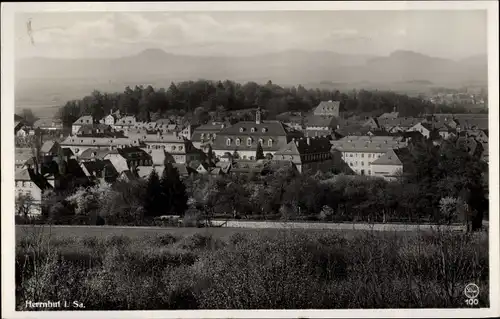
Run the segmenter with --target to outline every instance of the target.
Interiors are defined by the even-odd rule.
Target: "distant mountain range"
[[[90,80],[96,82],[146,82],[162,80],[169,81],[195,80],[200,78],[218,80],[252,81],[263,82],[271,79],[274,83],[287,85],[312,82],[329,81],[347,83],[364,82],[379,83],[402,82],[430,82],[440,86],[450,83],[487,83],[487,55],[472,57],[458,61],[433,57],[410,51],[396,51],[388,56],[356,55],[341,54],[333,52],[312,52],[296,50],[246,57],[206,57],[170,54],[159,49],[148,49],[138,54],[121,58],[105,59],[74,59],[28,58],[16,62],[16,80],[42,79],[46,80],[71,79]]]

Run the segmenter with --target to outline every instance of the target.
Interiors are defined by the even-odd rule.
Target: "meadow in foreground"
[[[16,239],[16,296],[17,310],[27,310],[25,301],[62,300],[76,300],[85,305],[85,310],[227,309],[396,308],[423,308],[466,307],[463,290],[466,284],[473,282],[480,286],[479,306],[488,308],[488,239],[484,234],[469,234],[444,232],[426,233],[385,233],[369,232],[346,236],[341,233],[287,230],[244,232],[221,237],[202,232],[184,236],[164,233],[131,238],[124,235],[96,236],[58,236],[56,232],[51,235],[33,228],[33,232],[25,232]]]

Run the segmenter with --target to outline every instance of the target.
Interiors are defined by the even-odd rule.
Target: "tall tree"
[[[172,163],[166,161],[165,166],[160,183],[161,193],[162,198],[168,214],[177,215],[183,215],[188,207],[187,203],[188,199],[188,196],[186,192],[186,188],[184,184],[181,180],[177,168],[173,167]]]
[[[162,195],[162,191],[158,174],[154,168],[148,178],[146,186],[146,191],[144,201],[144,212],[145,216],[149,217],[153,217],[162,215],[164,208],[162,201],[163,197]]]
[[[265,158],[262,146],[260,142],[259,142],[257,146],[256,153],[256,160],[264,159]]]

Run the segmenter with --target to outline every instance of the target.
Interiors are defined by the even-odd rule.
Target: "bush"
[[[26,300],[77,300],[84,303],[87,310],[206,309],[261,309],[418,308],[467,307],[463,302],[463,286],[472,281],[480,287],[479,307],[488,307],[488,239],[481,234],[459,234],[441,231],[421,233],[383,233],[371,232],[341,236],[326,232],[312,232],[300,230],[283,230],[236,233],[224,240],[216,238],[207,233],[199,233],[179,239],[169,233],[132,240],[126,236],[92,237],[45,237],[35,229],[18,238],[16,249],[16,301],[18,310],[24,310]]]

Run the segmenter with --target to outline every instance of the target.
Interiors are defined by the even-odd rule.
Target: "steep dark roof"
[[[123,147],[125,148],[121,148],[117,149],[118,153],[126,159],[129,160],[150,160],[151,156],[146,152],[140,148],[138,147]]]
[[[48,141],[46,141],[42,146],[40,150],[43,153],[48,153],[52,151],[54,150],[52,149],[59,147],[59,145],[57,142],[50,140]]]
[[[103,170],[106,169],[106,174],[105,178],[106,180],[116,178],[117,175],[118,177],[118,173],[116,169],[110,160],[95,160],[97,161],[92,161],[82,162],[81,164],[91,176],[102,177]]]
[[[317,115],[312,115],[308,117],[307,117],[305,121],[306,128],[307,127],[327,127],[332,128],[332,129],[337,127],[338,122],[337,118],[333,117],[329,117]]]
[[[256,136],[267,136],[271,135],[278,136],[282,136],[287,135],[291,129],[289,128],[281,122],[277,121],[263,121],[258,124],[252,121],[241,121],[233,125],[222,130],[220,134],[227,135],[240,135],[242,134]],[[256,132],[251,132],[252,128],[254,128]],[[240,129],[243,129],[243,132],[240,132]]]
[[[99,148],[100,149],[94,148],[89,148],[82,152],[80,156],[79,157],[80,160],[97,159],[102,159],[108,154],[111,152],[111,151],[112,150]]]
[[[308,138],[301,138],[290,142],[281,149],[276,152],[275,155],[301,155],[321,153],[329,153],[331,148],[331,138],[328,136],[324,137]]]

